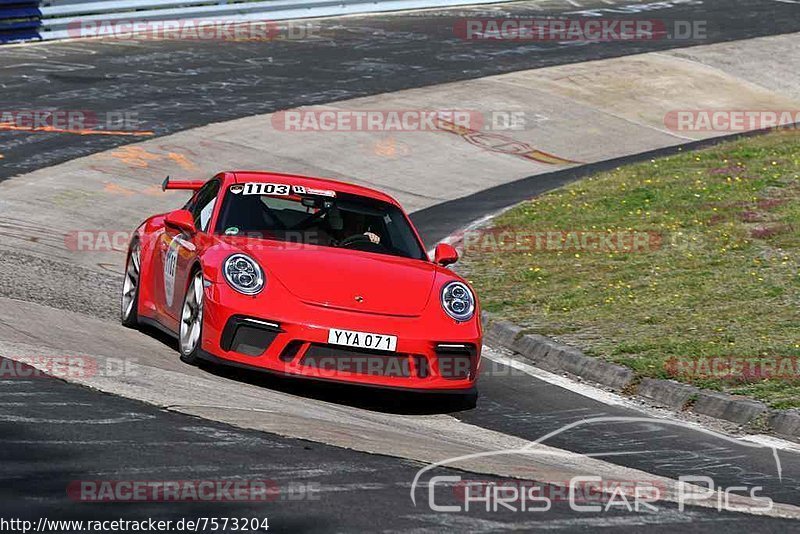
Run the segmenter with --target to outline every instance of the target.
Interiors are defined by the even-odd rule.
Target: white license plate
[[[337,345],[385,351],[395,352],[397,343],[397,337],[389,335],[363,332],[334,329],[329,329],[328,343]]]

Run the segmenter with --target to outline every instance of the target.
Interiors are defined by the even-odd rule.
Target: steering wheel
[[[355,234],[344,239],[339,243],[339,247],[347,247],[358,244],[367,243],[373,244],[371,240],[367,235],[363,234]]]

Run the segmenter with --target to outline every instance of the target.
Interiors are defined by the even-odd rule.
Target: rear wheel
[[[181,358],[184,362],[194,365],[198,364],[202,333],[203,311],[203,299],[204,293],[202,272],[198,271],[194,274],[188,287],[182,308],[179,332],[179,346]]]
[[[121,297],[121,322],[123,326],[131,328],[137,328],[139,324],[138,317],[138,304],[140,280],[141,248],[138,242],[134,242],[131,246],[127,262]]]

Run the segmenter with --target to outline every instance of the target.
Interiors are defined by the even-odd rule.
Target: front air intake
[[[438,343],[435,348],[439,375],[446,379],[456,380],[467,379],[475,377],[477,358],[477,350],[475,345],[458,343]]]

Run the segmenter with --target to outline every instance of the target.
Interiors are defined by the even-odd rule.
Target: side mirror
[[[191,234],[196,233],[196,229],[193,216],[188,210],[180,209],[168,213],[165,218],[165,224],[172,227]]]
[[[435,263],[445,266],[452,264],[458,261],[458,253],[454,247],[448,244],[440,243],[435,247]]]

